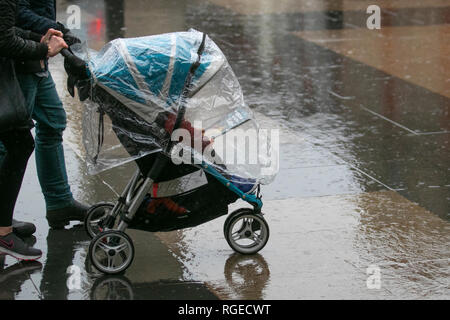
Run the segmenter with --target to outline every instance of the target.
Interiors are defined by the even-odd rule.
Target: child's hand
[[[180,126],[181,130],[182,129],[188,130],[189,133],[191,138],[191,146],[193,149],[196,145],[195,142],[200,139],[201,139],[201,144],[202,148],[201,152],[209,145],[214,142],[212,140],[205,136],[205,131],[204,129],[200,129],[193,127],[189,121],[183,120]],[[176,119],[176,115],[174,114],[169,114],[169,115],[165,123],[165,130],[171,134]],[[200,150],[196,150],[199,151],[200,153]]]

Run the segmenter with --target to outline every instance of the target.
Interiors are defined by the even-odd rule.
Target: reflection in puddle
[[[11,300],[15,299],[15,296],[22,291],[22,286],[25,282],[30,281],[34,284],[33,280],[31,279],[31,275],[38,272],[42,269],[42,264],[37,261],[32,261],[28,262],[26,261],[20,262],[10,265],[5,265],[5,261],[6,255],[0,253],[0,300]],[[31,295],[36,294],[36,290],[29,293]]]
[[[124,276],[105,276],[97,279],[94,283],[91,290],[91,300],[134,300],[134,295],[131,282]]]
[[[268,264],[263,257],[259,254],[248,256],[237,254],[235,253],[228,258],[225,264],[224,271],[225,279],[231,290],[233,290],[235,296],[239,299],[247,299],[251,297],[253,299],[264,299],[263,292],[270,278],[270,272]]]
[[[89,298],[93,300],[181,300],[189,299],[194,300],[202,300],[204,299],[213,300],[218,298],[212,294],[206,289],[202,283],[196,282],[187,282],[172,280],[165,280],[145,283],[133,282],[125,276],[102,276],[95,281],[91,289]]]
[[[56,230],[50,229],[47,238],[47,247],[46,262],[42,272],[42,278],[40,284],[40,291],[44,299],[84,299],[86,294],[81,290],[68,290],[67,281],[71,274],[67,272],[68,268],[72,266],[80,267],[81,272],[82,261],[86,255],[86,248],[88,237],[83,227],[80,225],[68,230]],[[91,282],[86,273],[79,272],[81,287],[90,287],[89,283]]]
[[[228,290],[233,292],[233,296],[240,299],[263,299],[263,291],[270,278],[270,271],[267,263],[261,255],[247,256],[237,254],[233,254],[227,260],[224,267],[224,275],[229,287]],[[90,291],[90,299],[95,300],[129,300],[145,298],[149,298],[148,293],[155,290],[149,290],[153,287],[159,287],[160,292],[162,287],[176,287],[195,284],[188,282],[168,281],[148,283],[132,283],[126,276],[120,275],[118,276],[102,276],[96,279]],[[164,297],[156,295],[152,297],[161,299]]]

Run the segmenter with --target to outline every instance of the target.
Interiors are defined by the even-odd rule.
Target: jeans
[[[10,131],[0,134],[0,141],[2,144],[3,150],[0,151],[3,158],[0,167],[0,227],[8,227],[12,225],[13,212],[22,183],[28,160],[34,149],[34,143],[32,135],[29,130],[19,130],[15,131]]]
[[[61,101],[58,96],[53,79],[49,73],[49,77],[39,77],[33,74],[18,74],[17,76],[25,97],[28,107],[32,113],[32,117],[36,124],[35,149],[35,153],[37,172],[41,188],[45,198],[47,210],[54,210],[63,208],[72,204],[73,198],[68,181],[65,163],[64,152],[62,143],[63,139],[63,132],[66,127],[66,114]],[[0,158],[3,150],[4,146],[0,144]]]

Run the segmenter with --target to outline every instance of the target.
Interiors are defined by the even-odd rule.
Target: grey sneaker
[[[12,222],[13,232],[18,236],[23,238],[28,237],[35,233],[36,229],[36,226],[32,223],[15,220],[13,218]]]
[[[46,216],[50,227],[54,229],[62,229],[72,221],[83,221],[87,213],[89,206],[82,204],[75,200],[73,200],[72,204],[67,207],[55,210],[48,210]]]
[[[40,258],[42,254],[41,250],[34,248],[30,247],[21,239],[12,232],[5,236],[0,236],[0,252],[11,255],[17,259],[22,260],[36,260]]]

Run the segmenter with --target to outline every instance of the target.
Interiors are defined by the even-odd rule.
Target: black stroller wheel
[[[265,247],[269,238],[269,227],[265,219],[261,214],[257,214],[251,209],[240,209],[231,214],[226,221],[224,228],[225,237],[228,243],[233,250],[239,253],[248,255],[257,253],[258,252]]]
[[[92,241],[91,241],[88,254],[93,266],[102,273],[111,274],[118,274],[124,272],[131,264],[134,258],[134,246],[130,237],[125,232],[114,230],[109,230],[98,234]]]
[[[105,227],[111,228],[114,226],[107,226],[103,225],[105,221],[105,219],[114,207],[114,204],[110,203],[98,203],[90,208],[87,213],[84,222],[85,229],[87,233],[91,239],[104,230]]]

